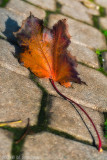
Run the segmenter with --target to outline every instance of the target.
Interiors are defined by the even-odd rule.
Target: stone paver
[[[31,6],[31,10],[30,7],[26,6],[26,3],[25,2],[21,2],[20,1],[16,3],[16,1],[10,1],[10,4],[7,6],[9,10],[4,9],[0,8],[0,35],[6,39],[8,39],[10,41],[16,41],[16,38],[14,38],[13,33],[14,32],[18,31],[19,27],[22,25],[22,21],[25,20],[26,17],[30,15],[30,10],[36,17],[43,18],[45,17],[45,13],[44,11],[40,9],[41,10],[34,8],[36,7]],[[12,2],[13,4],[9,9],[9,6]],[[25,3],[25,8],[24,10],[24,6],[23,3]],[[21,3],[23,4],[20,4]]]
[[[99,68],[99,62],[95,50],[98,49],[102,50],[107,49],[106,41],[104,35],[98,30],[91,26],[92,24],[92,15],[99,15],[99,10],[98,12],[99,5],[103,6],[107,9],[107,4],[106,0],[95,0],[96,4],[86,0],[38,0],[10,0],[4,9],[0,7],[0,35],[3,39],[0,39],[0,107],[0,122],[13,121],[21,119],[22,123],[13,124],[11,127],[25,127],[27,123],[27,119],[30,118],[30,125],[37,125],[39,113],[43,104],[42,99],[42,91],[38,88],[36,84],[29,79],[29,71],[18,63],[18,54],[21,50],[17,45],[16,39],[13,35],[13,32],[16,32],[22,24],[22,21],[32,12],[33,15],[41,19],[45,19],[46,14],[46,10],[54,12],[56,9],[56,2],[61,3],[61,13],[65,15],[53,14],[49,15],[49,28],[60,19],[66,18],[68,24],[71,37],[71,43],[68,49],[70,50],[72,55],[76,56],[76,60],[94,68]],[[23,149],[21,150],[22,154],[22,159],[47,160],[84,160],[107,160],[107,150],[99,154],[96,148],[89,145],[84,145],[83,140],[92,143],[92,138],[87,130],[87,129],[77,112],[70,103],[61,98],[55,91],[50,83],[48,79],[39,79],[37,78],[40,83],[50,94],[50,103],[47,104],[46,112],[49,119],[48,127],[56,130],[59,132],[64,132],[75,137],[76,141],[64,138],[55,134],[43,132],[33,135],[27,135]],[[80,74],[81,79],[87,83],[87,85],[81,85],[73,83],[73,88],[66,88],[56,83],[56,85],[62,93],[81,105],[87,112],[93,120],[100,134],[103,143],[103,147],[107,147],[107,139],[104,138],[103,131],[104,117],[102,112],[107,112],[107,103],[106,99],[107,91],[107,78],[102,74],[94,69],[78,64],[77,70]],[[12,159],[11,155],[13,136],[10,132],[0,129],[0,160],[8,160]],[[85,122],[89,128],[98,145],[98,140],[95,132],[91,124],[84,114],[79,110]],[[106,30],[106,17],[100,17],[99,21],[102,27]],[[103,55],[104,60],[106,59],[106,52]],[[104,70],[106,67],[106,61],[104,61]],[[77,141],[81,139],[81,143]],[[84,24],[86,23],[91,24],[91,25]]]
[[[52,96],[51,101],[51,106],[48,107],[48,113],[50,118],[49,121],[49,127],[53,128],[56,130],[57,130],[68,133],[73,136],[77,139],[85,141],[92,143],[93,141],[93,140],[89,132],[83,122],[79,115],[73,106],[68,102],[60,98],[57,98]],[[96,126],[98,130],[101,137],[103,146],[107,146],[107,139],[105,139],[103,133],[103,129],[102,127],[104,123],[104,118],[103,114],[93,110],[86,107],[83,107],[85,111],[89,114]],[[76,107],[82,116],[86,124],[89,128],[92,133],[93,137],[94,137],[97,144],[98,144],[98,139],[92,125],[89,120],[81,110]]]
[[[20,25],[21,27],[22,21],[24,18],[23,16],[19,16],[19,15],[5,9],[0,8],[0,36],[4,37],[4,38],[9,40],[14,41],[16,40],[13,35],[13,32],[16,32],[19,28]]]
[[[93,9],[89,9],[87,8],[83,5],[82,5],[80,1],[70,0],[65,0],[67,1],[63,0],[58,0],[58,3],[59,1],[62,5],[61,12],[66,15],[70,16],[78,20],[83,21],[90,24],[93,24],[91,13],[93,16],[93,14],[95,15],[99,15],[99,14],[98,10]]]
[[[99,21],[100,24],[103,29],[107,29],[107,17],[101,17],[100,16]]]
[[[105,8],[107,8],[107,0],[94,0],[96,3],[104,7]]]
[[[1,66],[6,68],[19,74],[26,75],[24,76],[29,76],[29,72],[28,69],[27,69],[19,64],[18,60],[14,57],[15,55],[15,54],[19,53],[19,49],[18,46],[15,46],[4,40],[0,39],[0,64]]]
[[[9,132],[5,130],[1,129],[0,130],[0,160],[10,160],[11,156],[11,149],[13,139],[12,141],[13,138],[13,135]]]
[[[99,64],[97,55],[94,51],[89,48],[86,47],[79,44],[77,44],[74,42],[72,42],[72,37],[71,39],[71,43],[68,49],[70,51],[72,55],[76,57],[76,60],[85,64],[94,68],[99,68]]]
[[[27,122],[27,118],[30,118],[30,124],[33,125],[37,123],[37,122],[39,111],[41,104],[41,92],[40,90],[32,81],[25,77],[17,74],[4,68],[0,67],[0,93],[0,122],[11,121],[18,120],[20,119],[24,122],[17,124],[12,125],[14,126],[18,126],[22,127],[26,126]]]
[[[102,56],[103,58],[103,66],[105,71],[107,72],[107,52],[104,52]]]
[[[74,42],[78,44],[80,44],[87,47],[95,49],[102,49],[107,48],[105,38],[103,34],[99,31],[93,27],[90,26],[77,21],[66,17],[58,14],[59,15],[50,15],[49,22],[49,26],[52,27],[58,20],[63,19],[67,19],[67,23],[69,27],[69,32],[72,38],[72,42]]]
[[[28,2],[33,3],[33,4],[38,6],[47,10],[55,11],[56,9],[56,7],[55,0],[28,0]]]
[[[97,149],[88,145],[83,144],[76,142],[72,140],[66,139],[50,133],[38,133],[40,134],[29,136],[27,136],[26,142],[25,142],[23,151],[24,151],[23,159],[26,160],[28,156],[29,157],[36,160],[36,159],[41,160],[79,160],[77,159],[82,160],[106,160],[107,156],[107,152],[98,153]]]
[[[82,84],[82,85],[74,83],[73,84],[73,88],[66,88],[62,86],[57,83],[56,84],[57,88],[65,95],[81,105],[84,106],[88,107],[92,109],[101,111],[102,112],[107,112],[107,101],[106,97],[107,93],[107,80],[106,76],[105,76],[101,73],[100,72],[90,68],[84,66],[79,64],[77,67],[77,70],[80,75],[81,79],[87,83],[87,85]],[[49,80],[45,79],[39,79],[39,82],[48,90],[50,94],[57,96],[59,96],[53,88],[50,83]]]
[[[29,4],[21,0],[10,0],[6,7],[7,9],[15,13],[16,14],[20,15],[18,16],[23,16],[25,18],[30,15],[30,12],[35,16],[41,19],[44,19],[46,15],[45,11]]]

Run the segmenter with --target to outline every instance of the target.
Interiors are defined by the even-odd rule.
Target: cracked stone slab
[[[95,2],[99,5],[104,6],[102,7],[107,8],[107,0],[94,0],[94,2]]]
[[[107,151],[101,152],[103,153],[98,153],[98,151],[94,147],[77,142],[72,140],[66,139],[62,137],[49,133],[43,132],[45,133],[39,133],[35,135],[29,136],[28,135],[24,145],[23,151],[24,151],[23,155],[23,159],[26,160],[27,158],[28,157],[40,160],[76,160],[80,159],[78,160],[105,160],[107,156]],[[45,148],[44,146],[45,143]]]
[[[107,96],[106,98],[107,92],[107,80],[106,76],[105,76],[101,73],[100,72],[82,65],[78,64],[77,69],[77,70],[80,75],[80,79],[81,77],[82,81],[86,82],[87,85],[82,84],[82,85],[74,83],[73,82],[73,87],[67,88],[66,88],[62,86],[57,83],[55,83],[58,89],[65,95],[70,98],[74,101],[83,106],[85,106],[98,111],[103,112],[107,112]],[[47,89],[50,94],[57,96],[59,96],[53,88],[51,84],[48,79],[39,79],[40,84]]]
[[[18,60],[14,57],[15,55],[19,53],[19,49],[18,46],[13,45],[8,42],[4,40],[0,39],[0,64],[1,66],[6,68],[19,74],[21,74],[28,77],[29,76],[29,72],[28,69],[27,69],[19,64]]]
[[[100,16],[99,21],[100,24],[103,29],[107,29],[107,17],[101,17]]]
[[[12,124],[12,126],[25,127],[27,123],[27,119],[30,118],[30,125],[34,125],[37,123],[38,117],[39,112],[41,104],[41,92],[39,88],[29,79],[21,75],[19,75],[5,68],[0,67],[0,93],[0,122],[11,121],[20,120],[21,118],[22,122],[23,123]]]
[[[0,159],[3,160],[10,160],[11,156],[11,149],[13,141],[12,140],[13,136],[12,133],[9,132],[5,130],[1,129],[0,130]]]
[[[49,120],[49,124],[48,126],[56,130],[57,130],[68,133],[69,134],[75,137],[76,139],[86,141],[90,143],[93,143],[93,140],[89,132],[84,123],[85,121],[86,124],[87,126],[91,132],[94,138],[97,145],[98,145],[98,139],[95,130],[94,130],[92,125],[89,120],[83,112],[77,107],[76,108],[76,109],[68,102],[65,100],[64,99],[51,96],[51,106],[49,105],[47,110],[48,112]],[[82,107],[89,115],[92,119],[96,127],[97,128],[100,135],[102,141],[102,145],[106,147],[107,147],[107,139],[105,138],[104,137],[103,129],[104,121],[104,115],[101,113],[88,108],[82,106]],[[78,110],[82,117],[81,119],[80,115],[78,114]],[[84,119],[84,122],[83,123],[82,118]],[[77,109],[77,111],[76,110]]]
[[[82,4],[81,3],[80,1],[70,0],[65,0],[67,1],[63,0],[58,0],[58,2],[62,4],[61,12],[66,15],[69,16],[70,16],[75,19],[86,22],[86,23],[93,24],[92,17],[92,15],[99,15],[99,14],[98,10],[92,9],[90,9],[86,7]]]
[[[45,11],[42,9],[38,8],[35,6],[29,4],[21,0],[10,0],[6,7],[7,9],[15,13],[15,14],[19,14],[17,15],[22,16],[26,18],[27,17],[30,15],[30,11],[35,17],[41,18],[39,19],[44,19],[46,15]]]
[[[73,42],[72,43],[72,39],[71,39],[71,43],[69,47],[68,46],[68,50],[72,53],[71,54],[76,57],[76,60],[85,64],[94,68],[99,68],[99,64],[97,55],[94,51],[89,48],[86,47],[79,44],[77,44]]]
[[[42,8],[48,10],[55,11],[56,9],[56,7],[55,0],[29,0],[27,1]]]
[[[76,42],[74,43],[79,44],[92,49],[102,49],[107,48],[106,45],[105,37],[104,36],[100,31],[93,27],[88,25],[81,22],[79,22],[70,18],[68,18],[68,17],[57,14],[58,15],[50,15],[49,20],[49,27],[52,27],[58,20],[63,19],[67,19],[68,29],[71,36],[71,42]]]

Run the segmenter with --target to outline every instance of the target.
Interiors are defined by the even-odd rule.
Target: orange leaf
[[[21,28],[20,28],[18,32],[14,33],[17,38],[20,45],[24,48],[24,52],[20,54],[20,62],[23,62],[25,67],[29,68],[35,75],[41,78],[48,78],[58,82],[66,87],[70,87],[70,81],[72,81],[78,83],[83,83],[78,76],[78,74],[76,70],[75,71],[76,63],[75,58],[71,56],[71,55],[67,50],[68,45],[69,47],[70,41],[70,36],[67,30],[66,19],[58,21],[58,23],[53,26],[53,29],[49,29],[43,26],[43,21],[37,18],[32,15],[30,15],[25,21],[24,20]]]

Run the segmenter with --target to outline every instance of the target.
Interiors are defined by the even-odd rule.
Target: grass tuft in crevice
[[[107,112],[102,113],[104,114],[104,122],[105,120],[103,129],[104,133],[104,136],[107,140]]]
[[[107,50],[98,50],[100,49],[96,50],[96,54],[97,54],[100,66],[99,70],[98,68],[97,70],[104,74],[106,76],[107,76],[107,72],[104,71],[103,64],[103,59],[102,54],[105,52],[107,52]]]
[[[59,14],[61,10],[62,5],[58,2],[56,2],[56,10],[54,11],[46,10],[46,16],[44,20],[44,26],[48,27],[46,26],[48,26],[49,18],[50,14]]]

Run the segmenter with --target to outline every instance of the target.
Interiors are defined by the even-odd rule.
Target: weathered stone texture
[[[29,76],[29,72],[28,69],[27,69],[19,64],[18,59],[17,59],[13,56],[16,56],[20,51],[18,47],[18,46],[10,44],[10,43],[4,40],[0,39],[0,64],[1,66],[6,68],[19,74],[21,74],[25,76]]]
[[[95,130],[94,130],[92,125],[89,120],[83,112],[82,112],[75,104],[76,110],[73,106],[68,102],[60,98],[57,98],[52,96],[51,99],[51,106],[49,105],[48,109],[48,113],[50,118],[49,119],[49,127],[53,128],[53,129],[68,133],[69,134],[73,136],[77,139],[85,141],[92,143],[93,141],[93,140],[88,130],[88,129],[90,130],[94,138],[96,143],[98,144],[98,139]],[[97,111],[95,111],[86,107],[83,107],[82,105],[82,107],[88,114],[92,119],[96,126],[101,137],[103,146],[107,146],[107,140],[104,138],[103,131],[104,118],[103,114]],[[85,125],[86,124],[88,128],[87,130],[86,126]],[[77,112],[78,111],[79,111],[80,115],[78,114],[78,112]],[[84,122],[83,123],[82,119],[83,118]],[[82,118],[79,116],[81,115],[82,116]]]
[[[47,10],[55,11],[56,9],[55,0],[29,0],[27,1],[33,3],[33,4],[38,6]]]
[[[107,8],[107,0],[94,0],[97,4],[103,6],[105,8]]]
[[[0,130],[0,160],[10,160],[11,158],[11,151],[12,143],[13,139],[12,141],[13,135],[9,132],[5,130],[1,129]]]
[[[21,0],[10,0],[8,4],[7,3],[6,8],[14,13],[20,15],[18,16],[23,16],[23,18],[25,18],[30,15],[30,12],[35,16],[41,19],[44,19],[46,15],[44,10],[32,5],[28,4],[28,3]]]
[[[22,120],[22,123],[17,124],[13,124],[13,126],[17,125],[15,126],[25,127],[27,123],[27,119],[30,118],[30,124],[33,125],[37,123],[39,111],[41,104],[41,92],[37,86],[29,79],[23,76],[22,76],[10,71],[7,69],[1,67],[0,70],[0,93],[0,121],[2,122],[9,121]]]
[[[82,160],[106,160],[107,154],[107,152],[105,151],[102,153],[98,153],[97,149],[93,147],[83,144],[76,142],[72,140],[66,139],[50,133],[40,133],[36,135],[28,136],[28,137],[25,142],[23,151],[24,151],[23,159],[26,160],[27,158],[28,157],[40,160],[79,160],[77,159]]]

